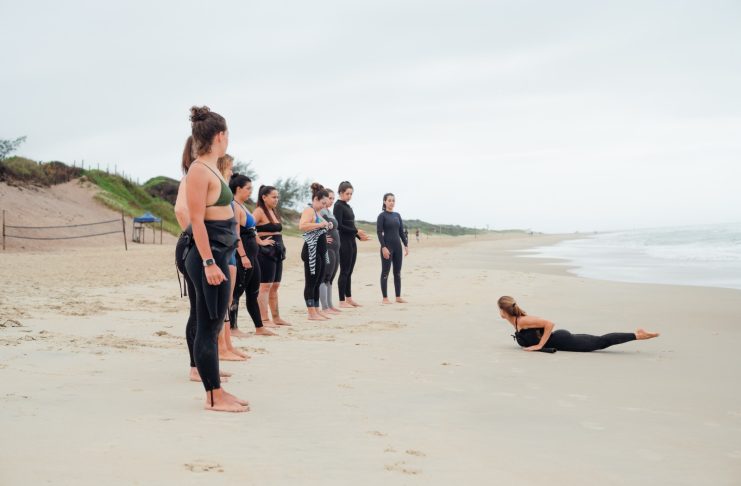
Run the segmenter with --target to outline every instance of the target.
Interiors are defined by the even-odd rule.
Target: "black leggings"
[[[277,243],[272,247],[268,246],[258,252],[258,259],[261,270],[260,283],[280,283],[282,279],[283,265],[283,242],[282,235],[273,235],[269,237]]]
[[[220,388],[218,348],[217,339],[227,312],[230,290],[228,259],[232,250],[213,253],[216,263],[227,278],[218,286],[210,286],[206,280],[201,257],[196,246],[194,244],[188,252],[185,262],[186,271],[193,281],[197,324],[193,348],[194,361],[206,391]],[[207,303],[208,298],[213,299],[211,303],[214,317],[211,317]]]
[[[564,329],[560,329],[553,332],[544,346],[564,351],[581,352],[589,352],[604,349],[611,346],[624,343],[637,339],[634,333],[611,333],[600,336],[585,334],[574,334]]]
[[[339,253],[340,251],[338,246],[333,248],[328,246],[328,251],[330,263],[325,266],[323,281],[323,283],[330,285],[333,283],[339,268],[339,260],[340,256]]]
[[[382,269],[380,282],[383,298],[387,298],[387,283],[390,269],[393,263],[393,274],[394,278],[395,294],[397,298],[401,296],[401,278],[400,274],[403,260],[401,245],[397,248],[387,247],[391,254],[389,259],[384,259],[382,249],[381,254]]]
[[[252,266],[249,270],[242,267],[241,258],[237,258],[237,283],[234,290],[232,305],[229,311],[230,322],[233,329],[237,328],[239,301],[242,294],[246,294],[246,308],[251,318],[256,329],[263,327],[258,301],[259,288],[261,279],[261,268],[257,257],[258,251],[258,246],[254,237],[247,237],[242,239],[246,254]]]
[[[323,234],[317,242],[315,265],[313,276],[311,272],[308,251],[308,246],[305,242],[302,249],[301,257],[304,263],[305,284],[304,291],[304,297],[307,307],[320,307],[320,288],[325,272],[327,247],[326,246],[326,239]]]
[[[183,258],[184,253],[189,241],[188,237],[183,233],[178,240],[175,252],[177,269],[183,274],[186,285],[186,289],[190,304],[189,315],[186,325],[185,334],[189,355],[191,368],[196,367],[193,355],[193,349],[196,331],[196,292],[192,281],[187,274]]]
[[[357,246],[354,235],[342,235],[340,242],[340,274],[338,282],[339,296],[340,301],[344,301],[346,297],[351,298],[351,276],[356,262],[357,254]]]

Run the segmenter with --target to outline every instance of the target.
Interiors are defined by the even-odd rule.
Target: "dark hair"
[[[520,308],[513,297],[509,296],[503,296],[498,299],[498,307],[503,310],[509,315],[513,317],[517,317],[526,316],[527,314],[524,310]]]
[[[185,146],[183,152],[181,168],[182,167],[183,174],[187,174],[190,167],[195,158],[193,152],[193,137],[189,136],[186,141]]]
[[[328,191],[321,184],[314,182],[316,183],[311,184],[312,200],[316,199],[320,200],[326,197],[330,197]]]
[[[217,134],[227,130],[226,120],[220,115],[212,111],[206,106],[198,107],[192,105],[190,120],[192,123],[192,129],[193,147],[196,155],[203,155],[210,152],[213,139]]]
[[[274,221],[263,199],[263,197],[268,195],[274,191],[278,190],[273,186],[269,186],[261,185],[258,192],[257,206],[261,208],[271,223],[275,223],[281,221],[280,215],[278,213],[276,208],[273,212],[278,220],[279,221]]]
[[[386,200],[390,197],[395,197],[393,193],[386,193],[383,198],[383,210],[386,211]]]
[[[343,194],[347,189],[354,189],[352,185],[349,181],[344,181],[339,184],[338,191],[339,194]]]
[[[237,190],[244,187],[247,183],[251,183],[253,181],[248,177],[238,173],[233,173],[231,178],[229,182],[229,186],[233,194],[236,194]]]

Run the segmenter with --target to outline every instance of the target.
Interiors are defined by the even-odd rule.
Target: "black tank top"
[[[531,328],[519,330],[517,326],[518,316],[515,319],[515,326],[516,330],[513,337],[518,344],[522,347],[527,347],[537,345],[542,337],[542,329],[535,328]]]

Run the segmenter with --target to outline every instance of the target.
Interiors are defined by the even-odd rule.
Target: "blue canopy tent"
[[[147,212],[142,215],[133,219],[132,242],[144,243],[145,230],[147,226],[151,227],[153,232],[153,243],[155,243],[156,233],[156,223],[159,223],[160,235],[160,244],[162,244],[163,223],[161,219],[148,212]]]

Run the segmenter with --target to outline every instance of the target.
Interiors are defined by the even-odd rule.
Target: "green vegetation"
[[[143,188],[149,195],[166,200],[173,205],[175,204],[179,185],[179,182],[171,178],[162,176],[158,176],[149,180],[144,183]]]
[[[118,175],[111,174],[98,170],[87,170],[83,172],[87,180],[97,185],[102,190],[95,197],[107,206],[115,210],[122,211],[128,216],[136,217],[148,211],[163,220],[163,229],[175,235],[180,234],[180,229],[174,214],[173,204],[150,194],[141,186]]]
[[[11,184],[16,183],[43,186],[47,186],[67,182],[82,175],[83,170],[75,167],[70,167],[61,162],[38,163],[32,160],[26,158],[14,156],[0,161],[0,181],[4,181]]]
[[[488,230],[465,227],[458,225],[437,225],[419,220],[414,219],[404,220],[404,224],[408,230],[410,238],[414,236],[414,232],[419,229],[421,234],[431,234],[454,236],[458,236],[479,234],[488,233]],[[372,236],[376,231],[376,223],[359,220],[356,223],[359,229],[363,229],[367,233]]]
[[[98,170],[85,170],[58,162],[39,163],[23,157],[12,157],[0,161],[0,180],[8,183],[46,186],[62,183],[81,177],[97,185],[101,190],[95,197],[108,207],[132,217],[139,216],[147,211],[162,219],[164,230],[176,235],[180,232],[174,213],[174,203],[176,198],[179,182],[173,179],[163,176],[152,178],[142,185],[137,184],[121,176]],[[299,236],[298,222],[301,213],[293,209],[301,206],[301,202],[307,198],[310,191],[308,182],[301,182],[294,178],[285,178],[277,181],[274,185],[281,190],[281,205],[279,209],[283,222],[285,235]],[[414,219],[404,220],[411,239],[418,228],[421,234],[456,236],[503,232],[464,227],[457,225],[437,225]],[[373,237],[376,230],[376,222],[357,220],[357,226]],[[243,169],[252,170],[247,163]],[[250,209],[254,209],[254,205],[248,202]]]

